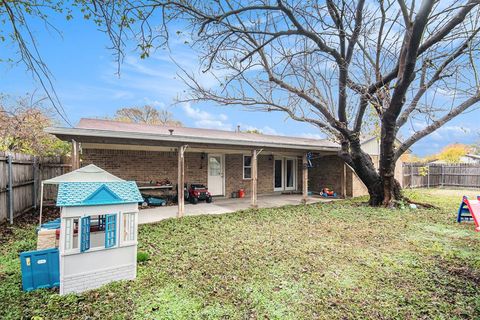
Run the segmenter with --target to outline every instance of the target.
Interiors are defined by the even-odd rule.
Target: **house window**
[[[65,245],[64,246],[65,250],[70,250],[79,248],[78,247],[78,232],[79,218],[65,218],[65,230],[64,241]]]
[[[122,242],[131,242],[136,240],[135,238],[136,234],[135,219],[135,213],[124,213],[123,215],[122,228],[123,228],[122,235]]]
[[[251,175],[252,169],[251,165],[252,163],[252,156],[248,155],[244,155],[243,158],[243,179],[251,179]]]
[[[116,228],[117,216],[116,214],[109,214],[105,216],[105,248],[110,248],[115,246],[116,244],[116,236],[117,232]]]

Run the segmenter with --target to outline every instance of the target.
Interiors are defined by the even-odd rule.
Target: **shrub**
[[[137,255],[137,262],[141,263],[144,262],[148,261],[149,259],[149,254],[145,252],[138,252]]]

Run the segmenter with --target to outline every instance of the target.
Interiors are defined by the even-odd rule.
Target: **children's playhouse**
[[[135,182],[118,179],[109,179],[114,181],[102,181],[94,182],[95,178],[89,178],[88,181],[75,181],[59,182],[57,205],[60,209],[60,218],[58,222],[44,224],[39,233],[48,229],[55,229],[56,241],[51,242],[52,248],[45,248],[41,250],[28,252],[21,254],[24,289],[29,290],[41,287],[46,287],[59,285],[61,294],[83,291],[96,288],[112,281],[134,279],[136,275],[136,255],[137,249],[138,203],[143,201]],[[39,284],[39,279],[46,279],[47,284]],[[38,264],[38,260],[49,267],[42,267]],[[59,278],[57,282],[53,280],[55,276]]]

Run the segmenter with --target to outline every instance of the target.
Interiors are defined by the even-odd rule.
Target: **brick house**
[[[256,195],[287,192],[303,193],[305,201],[308,189],[319,192],[323,187],[330,187],[343,197],[365,194],[366,189],[353,172],[337,155],[340,146],[327,140],[313,139],[194,128],[161,126],[129,123],[97,119],[81,119],[75,128],[48,128],[47,131],[61,139],[73,142],[73,168],[89,164],[94,164],[123,179],[136,181],[140,183],[168,179],[172,184],[195,183],[206,184],[213,195],[217,196],[230,197],[233,192],[243,188],[252,198],[252,204],[255,204]],[[307,155],[310,151],[313,156],[313,168],[307,169]],[[81,144],[81,155],[78,154]]]

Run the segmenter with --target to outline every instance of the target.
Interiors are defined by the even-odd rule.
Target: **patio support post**
[[[251,173],[251,206],[252,208],[256,208],[258,207],[257,202],[257,157],[258,155],[257,150],[252,150],[251,167],[252,172]]]
[[[308,193],[308,170],[307,153],[304,153],[302,159],[302,170],[303,174],[302,187],[302,203],[305,204],[307,203]]]
[[[188,146],[184,145],[179,147],[178,152],[178,182],[177,187],[178,207],[177,218],[180,218],[184,216],[185,210],[184,205],[185,207],[184,186],[185,181],[184,172],[184,154],[187,147]]]
[[[72,168],[71,166],[72,171],[80,168],[80,164],[79,147],[79,143],[76,141],[72,139],[71,144],[72,142],[72,147],[71,160]]]

